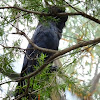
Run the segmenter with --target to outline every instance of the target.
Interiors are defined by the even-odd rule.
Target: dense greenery
[[[21,70],[20,65],[14,66],[14,62],[18,62],[19,59],[22,59],[23,54],[25,53],[26,41],[25,37],[20,35],[21,34],[16,34],[19,30],[23,31],[28,35],[26,36],[31,37],[33,35],[35,27],[36,27],[39,19],[41,22],[52,19],[54,20],[55,19],[50,16],[44,15],[41,14],[43,13],[48,13],[48,6],[52,5],[56,5],[60,7],[65,7],[66,9],[66,13],[69,13],[69,17],[67,22],[66,23],[66,27],[64,28],[62,38],[60,43],[59,50],[64,50],[62,49],[68,48],[78,43],[80,43],[86,41],[93,40],[97,38],[100,38],[100,25],[96,21],[81,15],[80,12],[84,13],[87,15],[91,16],[96,19],[98,19],[98,22],[100,23],[100,0],[5,0],[7,1],[1,0],[0,3],[0,93],[3,94],[3,92],[2,92],[4,84],[8,84],[8,88],[6,93],[7,94],[2,96],[2,98],[6,98],[11,99],[11,94],[14,94],[14,89],[16,88],[11,85],[15,85],[15,81],[14,83],[11,83],[17,79],[15,78],[19,76],[14,69],[18,68]],[[57,91],[58,95],[60,90],[69,90],[80,98],[84,98],[86,100],[90,100],[91,96],[95,100],[99,100],[100,98],[100,82],[94,79],[96,78],[100,79],[100,44],[91,44],[93,45],[89,45],[75,49],[70,51],[65,54],[58,57],[60,62],[62,63],[57,71],[58,72],[50,73],[47,72],[49,65],[39,74],[36,75],[35,78],[31,77],[30,80],[30,87],[32,87],[36,90],[35,93],[40,96],[41,100],[45,100],[52,97],[52,91]],[[33,66],[37,69],[42,65],[45,63],[44,60],[46,56],[46,55],[42,54],[41,55],[38,59],[40,66]],[[78,15],[72,14],[74,15],[70,15],[70,13],[79,13]],[[17,9],[16,10],[16,6],[18,8],[26,9],[25,10]],[[28,92],[32,93],[34,91],[28,90]],[[26,100],[26,98],[22,98],[22,100]],[[29,11],[35,11],[33,12],[27,12]],[[43,12],[40,14],[37,12]],[[59,80],[63,81],[61,82],[57,81]],[[96,82],[98,83],[96,84],[92,84]],[[26,78],[26,82],[28,81]],[[34,84],[32,84],[33,82],[34,80]],[[91,88],[95,88],[94,90]],[[5,8],[8,7],[10,8]]]

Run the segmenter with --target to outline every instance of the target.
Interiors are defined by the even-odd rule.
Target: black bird
[[[60,38],[61,40],[62,33],[61,35],[63,27],[65,26],[65,25],[66,20],[67,22],[68,16],[57,16],[56,13],[60,13],[65,12],[65,9],[62,9],[56,6],[51,6],[53,7],[49,7],[48,12],[53,15],[51,16],[57,20],[58,21],[55,21],[52,19],[40,22],[39,23],[35,31],[31,40],[38,46],[44,48],[56,50],[58,50],[59,42]],[[45,52],[43,52],[38,50],[32,49],[34,48],[29,42],[27,49],[31,49],[26,51],[23,63],[23,65],[21,73],[21,77],[22,77],[36,70],[35,69],[33,66],[36,65],[34,66],[38,65],[37,59],[36,59],[38,55],[40,55],[42,53],[46,54],[48,56],[44,59],[46,60],[53,54]],[[25,81],[23,81],[25,80],[21,81],[18,83],[18,87],[19,86],[23,87],[25,85]],[[21,94],[23,93],[20,92],[19,94],[19,90],[16,90],[16,97]],[[51,68],[52,70],[52,65]]]

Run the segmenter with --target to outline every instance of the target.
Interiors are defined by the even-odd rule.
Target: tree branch
[[[16,81],[19,81],[29,78],[33,76],[35,76],[43,70],[50,62],[59,56],[60,56],[66,53],[76,49],[82,47],[93,44],[97,44],[100,43],[100,38],[96,38],[98,39],[91,40],[84,42],[79,43],[70,47],[63,50],[57,52],[46,61],[39,69],[28,75],[24,77],[22,77]]]
[[[79,13],[59,13],[55,15],[60,16],[71,16],[80,15],[93,21],[99,24],[100,24],[100,20],[93,17],[85,13],[80,11],[75,8],[70,5],[68,6],[70,6],[74,9],[76,9],[76,11]],[[38,14],[38,15],[47,16],[52,16],[54,15],[42,12],[35,11],[27,10],[26,9],[14,6],[13,7],[11,6],[7,7],[0,7],[0,9],[14,9],[22,11],[29,13]]]
[[[100,24],[100,20],[93,17],[87,14],[82,11],[79,10],[71,5],[67,2],[65,1],[68,5],[69,6],[75,10],[76,12],[77,10],[77,14],[78,13],[84,17],[89,19],[99,24]]]
[[[0,45],[4,48],[12,49],[10,48],[14,49],[18,49],[23,51],[30,50],[34,50],[34,48],[28,48],[24,49],[16,46],[5,46],[1,44]]]
[[[11,6],[7,7],[0,7],[0,9],[14,9],[22,11],[29,13],[31,13],[44,16],[52,16],[52,14],[45,13],[43,12],[35,11],[27,10],[23,8],[14,6]],[[80,13],[75,13],[71,12],[73,13],[59,13],[56,15],[60,16],[64,16],[68,15],[71,16],[76,15],[80,15]]]
[[[91,84],[90,93],[93,94],[96,88],[100,78],[100,72],[99,74],[95,75],[93,79],[92,80]]]
[[[21,32],[16,33],[12,33],[12,34],[16,34],[23,35],[33,47],[33,48],[44,52],[55,53],[59,51],[50,49],[42,48],[33,43],[34,42],[30,39],[29,38],[23,31],[19,30]],[[16,27],[15,26],[15,28],[16,28]]]
[[[99,59],[97,64],[96,67],[95,71],[94,76],[90,83],[91,85],[89,93],[90,91],[90,98],[92,98],[92,96],[96,89],[99,82],[100,77],[100,73],[98,73],[98,69],[99,61],[100,59]]]
[[[11,6],[7,7],[0,7],[0,9],[14,9],[22,11],[29,13],[31,13],[41,15],[45,15],[49,16],[50,14],[45,13],[36,11],[27,10],[23,8],[15,6]]]

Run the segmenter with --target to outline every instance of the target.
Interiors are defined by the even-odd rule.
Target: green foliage
[[[42,10],[43,7],[42,0],[26,0],[28,1],[24,0],[20,0],[21,4],[24,8],[32,10],[32,9],[36,11],[38,11]]]
[[[6,76],[7,76],[12,73],[14,72],[13,69],[13,65],[10,64],[14,61],[11,59],[10,59],[4,55],[3,55],[1,56],[0,57],[0,63],[1,61],[0,66],[0,72],[4,73],[2,74],[0,74],[0,78],[2,82],[2,79]]]
[[[42,98],[46,97],[49,98],[50,97],[50,93],[52,88],[50,84],[52,84],[51,81],[52,79],[51,78],[55,76],[54,73],[49,73],[50,68],[49,70],[50,63],[48,66],[49,67],[47,67],[41,72],[42,73],[35,76],[36,77],[31,77],[30,80],[30,85],[28,91],[31,92],[29,93],[34,92],[33,95],[35,94],[38,98],[39,93],[41,97],[41,100],[45,100]],[[44,64],[45,59],[47,56],[46,55],[42,53],[38,59],[37,57],[38,63],[40,65],[36,66],[32,66],[35,68],[36,68],[36,70],[41,66]],[[16,88],[19,89],[19,92],[24,93],[26,88],[27,88],[27,86],[27,82],[28,84],[27,79],[25,79],[25,83],[26,85],[25,85],[22,87],[21,88],[20,86]],[[27,98],[23,97],[22,100],[26,99]]]
[[[19,51],[13,48],[9,49],[11,48],[6,49],[8,48],[4,48],[3,50],[3,54],[0,54],[0,70],[2,73],[2,74],[7,76],[8,75],[12,73],[14,73],[13,68],[14,68],[13,63],[14,61],[15,63],[15,58],[19,58],[20,55],[17,53],[15,52],[19,52]],[[17,46],[20,44],[17,42],[18,41],[14,42],[13,46]]]

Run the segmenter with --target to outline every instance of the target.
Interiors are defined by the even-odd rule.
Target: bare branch
[[[33,42],[30,38],[29,40],[28,36],[22,31],[17,33],[13,33],[11,34],[16,34],[23,35],[34,48],[35,49],[45,52],[54,53],[58,52],[59,51],[50,49],[42,48],[33,43]]]
[[[98,73],[98,69],[99,61],[98,59],[98,63],[97,63],[94,75],[93,80],[92,78],[90,85],[91,83],[90,92],[91,96],[92,96],[96,89],[100,78],[100,73]]]
[[[17,49],[26,50],[28,49],[24,49],[19,47],[12,46],[14,47],[9,46],[5,46],[1,44],[0,45],[4,48],[8,48],[11,49],[9,48]]]
[[[99,81],[100,77],[100,73],[96,75],[95,75],[93,79],[92,80],[91,84],[90,93],[93,94],[97,87],[97,85]]]
[[[12,81],[8,81],[0,83],[0,86],[7,83],[16,82],[14,81],[10,80]]]
[[[100,43],[100,38],[96,38],[98,39],[91,40],[84,42],[79,43],[70,47],[63,50],[57,52],[46,61],[39,69],[28,75],[24,77],[22,77],[17,81],[19,81],[29,78],[33,76],[35,76],[43,70],[51,61],[59,56],[60,56],[66,53],[76,49],[80,47],[83,47],[88,45]]]
[[[14,49],[18,49],[23,51],[30,50],[34,50],[34,48],[30,48],[26,49],[28,48],[24,49],[19,47],[13,46],[5,46],[1,44],[0,45],[4,48],[12,49],[10,48]]]

